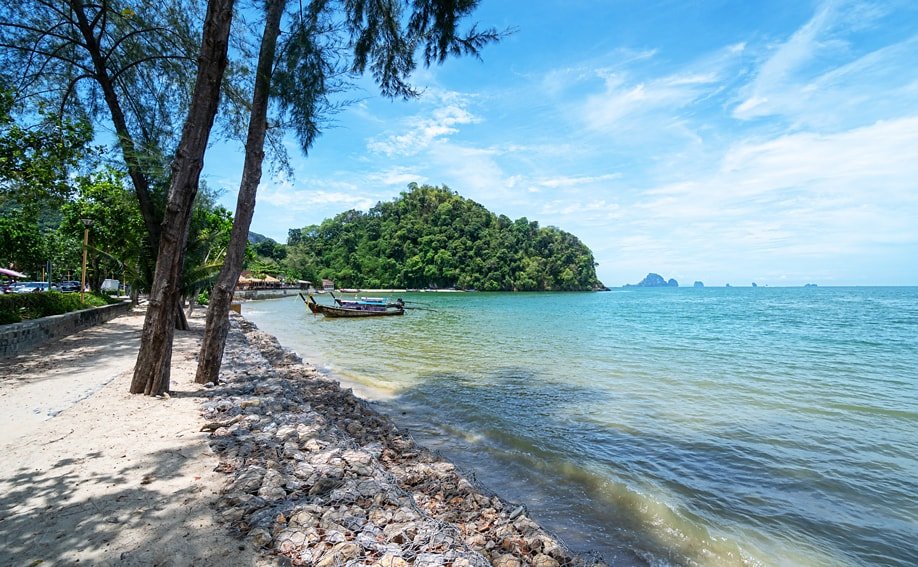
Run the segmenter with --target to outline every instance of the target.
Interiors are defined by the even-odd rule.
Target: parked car
[[[80,281],[62,281],[56,284],[57,290],[61,292],[76,292],[80,291]]]
[[[48,290],[48,282],[37,282],[33,281],[31,282],[21,282],[13,291],[13,293],[23,293],[42,292]]]

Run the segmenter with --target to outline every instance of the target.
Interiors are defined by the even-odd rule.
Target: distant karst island
[[[626,284],[622,287],[679,287],[677,280],[671,278],[668,281],[658,274],[654,273],[648,273],[648,275],[640,282],[636,284]]]

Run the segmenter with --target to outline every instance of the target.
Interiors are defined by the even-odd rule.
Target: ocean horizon
[[[593,552],[614,565],[912,565],[918,563],[916,544],[918,471],[918,287],[759,287],[616,288],[600,293],[406,293],[409,309],[405,316],[362,320],[335,320],[309,315],[299,298],[246,302],[242,314],[330,376],[351,386],[427,446],[442,453],[490,490],[527,507],[533,517],[578,552]]]

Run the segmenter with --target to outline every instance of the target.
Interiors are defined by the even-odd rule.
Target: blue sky
[[[516,28],[514,35],[484,51],[483,60],[463,59],[416,73],[415,83],[425,90],[420,100],[390,101],[377,96],[368,81],[354,95],[362,99],[337,116],[305,158],[291,141],[295,178],[262,180],[252,230],[285,243],[288,229],[316,223],[350,208],[364,209],[397,196],[410,181],[446,186],[498,213],[539,221],[576,234],[595,252],[600,279],[612,287],[639,280],[650,271],[690,283],[749,285],[918,285],[918,3],[908,0],[887,2],[727,1],[549,1],[483,0],[475,19],[485,25]],[[223,204],[233,210],[242,161],[241,149],[220,144],[207,153],[205,169],[209,185],[224,188]]]

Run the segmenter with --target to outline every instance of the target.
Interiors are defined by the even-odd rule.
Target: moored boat
[[[393,303],[377,298],[367,298],[351,300],[341,300],[335,298],[336,305],[326,305],[317,302],[310,293],[305,298],[301,293],[300,296],[313,314],[321,314],[327,317],[366,317],[400,315],[404,315],[404,302],[400,299]]]

